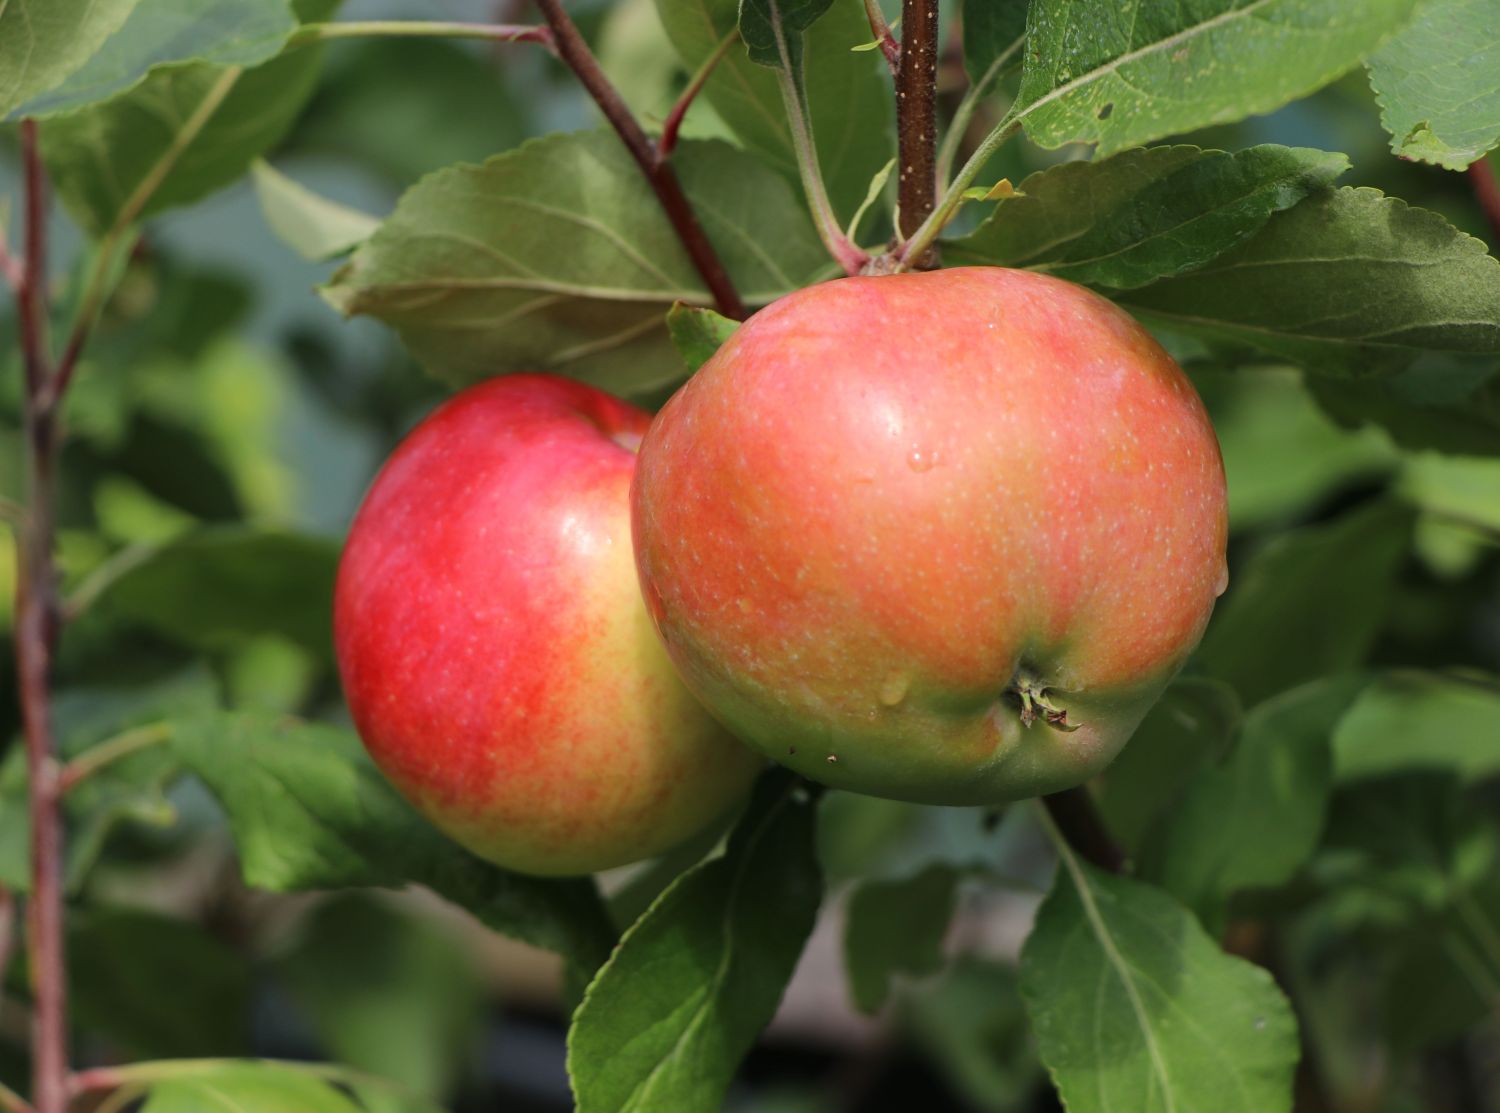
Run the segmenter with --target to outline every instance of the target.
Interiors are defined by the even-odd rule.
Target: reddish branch
[[[712,53],[693,76],[664,121],[662,132],[657,143],[656,158],[659,164],[670,156],[675,147],[683,121],[688,110],[725,54],[738,38],[737,28],[724,37]]]
[[[564,11],[559,0],[535,0],[551,31],[559,57],[569,66],[624,143],[654,191],[667,218],[714,299],[720,314],[742,320],[747,313],[736,289],[691,206],[670,163],[660,158],[656,147],[604,73],[570,17]]]
[[[1080,787],[1042,797],[1042,800],[1055,824],[1068,843],[1079,855],[1092,864],[1109,872],[1118,874],[1124,872],[1124,854],[1107,830],[1086,788]]]
[[[902,28],[903,34],[896,77],[899,177],[899,235],[903,240],[912,236],[934,210],[937,193],[936,157],[937,147],[936,80],[939,49],[937,0],[903,0]],[[917,262],[918,267],[932,263],[930,259]]]
[[[66,979],[63,936],[62,841],[58,766],[53,755],[50,684],[58,626],[57,570],[54,564],[57,426],[47,325],[48,302],[46,256],[47,185],[37,144],[36,124],[28,119],[20,126],[25,186],[25,252],[18,299],[25,380],[24,408],[27,457],[27,516],[21,531],[14,628],[18,679],[29,779],[32,891],[29,899],[27,939],[35,1007],[33,1014],[33,1101],[37,1113],[65,1113],[67,1064]]]
[[[1500,188],[1493,163],[1487,158],[1481,158],[1467,168],[1474,194],[1490,225],[1492,238],[1491,243],[1493,253],[1500,254]]]
[[[893,75],[898,73],[901,50],[900,44],[894,35],[890,26],[885,19],[879,0],[865,0],[866,13],[871,29]]]

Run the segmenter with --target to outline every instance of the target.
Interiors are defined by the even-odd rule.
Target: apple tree
[[[1468,1112],[1500,1107],[1500,159],[1500,0],[534,0],[426,5],[375,0],[0,0],[0,486],[7,735],[0,753],[0,1111],[392,1113],[532,1107],[596,1113],[919,1108],[1092,1113]],[[548,1106],[491,1085],[477,1051],[490,1006],[476,956],[506,954],[501,996],[529,985],[560,1073]],[[1043,615],[979,704],[938,674],[1026,606]],[[884,389],[932,423],[881,472],[869,400]],[[1000,744],[1045,752],[1024,775],[950,761],[999,728]],[[786,1021],[800,987],[832,974],[840,992],[799,1029]],[[928,648],[897,668],[865,624],[878,619]],[[589,564],[543,543],[558,513],[588,536]],[[798,1031],[826,1068],[811,1082],[785,1066]],[[1146,394],[1106,392],[1137,369]]]

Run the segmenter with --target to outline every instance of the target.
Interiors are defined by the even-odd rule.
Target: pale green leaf
[[[1401,366],[1421,352],[1500,354],[1500,261],[1488,254],[1484,242],[1457,231],[1440,216],[1366,188],[1345,188],[1317,195],[1272,218],[1256,235],[1198,270],[1133,291],[1119,299],[1128,307],[1181,331],[1261,349],[1312,369],[1358,376]]]
[[[1356,65],[1409,17],[1415,0],[1186,0],[1172,4],[1153,0],[1033,0],[1029,17],[1022,84],[1012,113],[1035,142],[1050,148],[1077,141],[1098,143],[1100,156],[1162,137],[1270,111],[1315,90]]]
[[[1368,686],[1340,722],[1333,740],[1336,776],[1341,782],[1420,770],[1450,771],[1471,782],[1500,774],[1500,686],[1493,677],[1474,677],[1412,671],[1387,673]]]
[[[677,303],[667,312],[666,321],[672,340],[689,372],[696,372],[739,327],[740,322],[722,316],[711,310]]]
[[[141,1113],[359,1113],[358,1107],[338,1090],[309,1072],[274,1062],[222,1062],[194,1071],[190,1077],[171,1078],[153,1087]]]
[[[1296,1018],[1269,973],[1243,960],[1223,954],[1188,912],[1160,890],[1130,879],[1103,874],[1065,852],[1053,889],[1041,907],[1021,957],[1021,987],[1042,1061],[1050,1070],[1069,1113],[1289,1113],[1298,1046]]]
[[[681,875],[627,933],[589,988],[570,1029],[568,1064],[579,1113],[647,1113],[718,1109],[739,1061],[774,1012],[812,926],[822,893],[814,847],[813,806],[784,773],[765,776],[723,854]]]
[[[854,1003],[864,1013],[876,1013],[886,1001],[897,974],[918,977],[938,972],[943,962],[942,944],[955,909],[960,874],[950,866],[936,864],[909,878],[864,882],[850,896],[846,912],[844,959]]]
[[[40,93],[53,88],[86,63],[125,22],[140,0],[10,0],[0,6],[0,120],[10,117],[16,108]]]
[[[348,253],[370,236],[379,225],[379,218],[321,196],[285,175],[263,160],[257,160],[252,167],[253,181],[262,212],[273,232],[302,257],[311,261],[320,261]]]
[[[1311,193],[1325,189],[1349,167],[1345,156],[1314,150],[1265,145],[1234,153],[1173,146],[1128,151],[1103,161],[1066,163],[1031,175],[1020,184],[1018,196],[999,202],[993,214],[974,232],[944,246],[944,262],[992,264],[1038,270],[1084,284],[1128,290],[1199,267],[1258,231],[1274,213],[1290,208]]]
[[[664,313],[676,301],[710,304],[712,300],[635,163],[613,133],[586,132],[538,139],[477,166],[459,165],[428,176],[405,194],[393,213],[324,290],[329,301],[346,314],[370,314],[392,326],[427,369],[455,385],[513,370],[550,370],[570,374],[625,395],[660,387],[682,378],[684,368],[668,337]],[[747,303],[762,304],[805,284],[827,262],[814,231],[786,182],[723,142],[684,142],[672,160],[708,234]]]
[[[201,63],[227,66],[254,66],[268,60],[280,51],[297,24],[287,0],[139,0],[125,23],[87,63],[58,85],[18,108],[17,114],[43,116],[69,112],[109,99],[132,88],[154,70],[165,66]]]
[[[1408,456],[1397,488],[1404,497],[1427,512],[1462,521],[1500,536],[1500,460],[1424,453]]]
[[[1500,143],[1500,0],[1427,0],[1412,23],[1369,60],[1370,79],[1382,108],[1382,121],[1392,136],[1392,149],[1401,157],[1426,161],[1456,170],[1465,168]]]

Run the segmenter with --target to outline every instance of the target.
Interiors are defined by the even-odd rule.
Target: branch
[[[866,13],[872,32],[893,75],[897,75],[900,61],[901,47],[885,17],[878,0],[865,0]]]
[[[902,24],[904,37],[896,76],[899,173],[899,237],[905,240],[918,231],[933,211],[937,198],[936,144],[936,85],[938,50],[938,0],[903,0]],[[902,255],[908,266],[925,267],[934,263],[925,247],[916,255]]]
[[[8,970],[15,941],[15,920],[16,904],[14,894],[6,887],[0,885],[0,1004],[2,1004],[5,986],[5,976]]]
[[[339,39],[367,37],[409,37],[473,39],[506,43],[535,43],[556,54],[552,33],[548,28],[530,25],[421,21],[348,21],[305,24],[293,33],[287,42],[287,49]]]
[[[739,36],[737,25],[722,40],[693,76],[664,121],[662,132],[657,143],[656,156],[658,164],[668,158],[675,147],[680,129],[688,109],[701,91],[713,71]]]
[[[1469,166],[1468,173],[1474,194],[1490,225],[1492,237],[1492,254],[1500,255],[1500,187],[1494,166],[1488,157],[1483,157]]]
[[[693,264],[704,281],[721,315],[743,320],[747,311],[727,272],[697,218],[670,163],[659,161],[656,147],[613,87],[559,0],[535,0],[551,31],[558,55],[580,81],[640,167]]]
[[[66,1113],[68,1040],[63,926],[62,843],[57,764],[53,756],[50,685],[57,630],[57,573],[54,561],[56,432],[55,385],[46,333],[47,300],[45,231],[47,191],[34,120],[25,120],[21,127],[26,193],[26,257],[20,298],[21,338],[26,376],[24,411],[26,435],[28,517],[20,539],[14,627],[17,675],[27,763],[31,846],[31,882],[27,938],[34,995],[32,1067],[35,1113]]]
[[[1124,855],[1107,830],[1086,788],[1079,787],[1045,796],[1041,800],[1056,827],[1071,848],[1092,864],[1111,873],[1119,874],[1124,872]]]

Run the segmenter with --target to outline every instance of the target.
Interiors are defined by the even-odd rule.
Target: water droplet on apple
[[[879,694],[880,702],[888,707],[894,707],[900,704],[905,698],[908,692],[910,683],[909,677],[900,672],[892,672],[883,681]]]
[[[1227,588],[1229,576],[1227,562],[1221,565],[1218,579],[1215,588],[1215,597],[1221,596]]]
[[[918,449],[912,451],[908,459],[908,464],[912,471],[920,473],[930,470],[937,463],[935,451]]]

